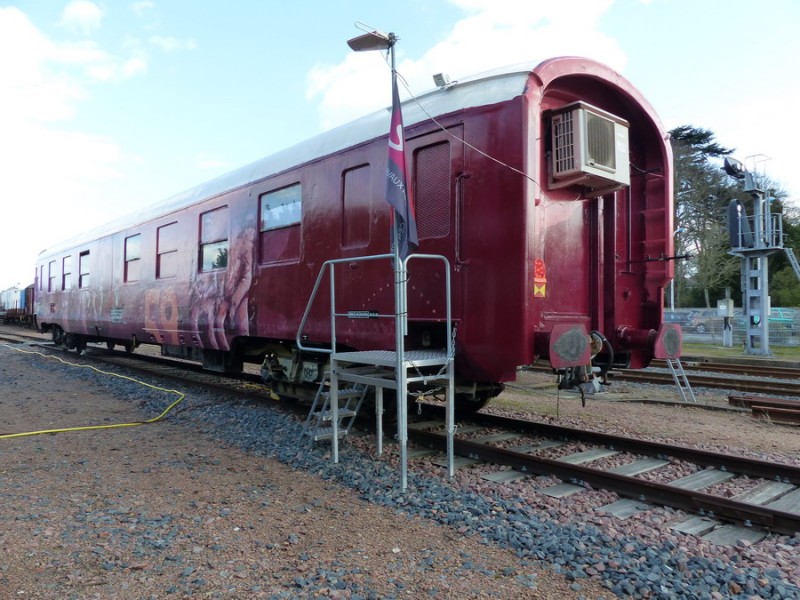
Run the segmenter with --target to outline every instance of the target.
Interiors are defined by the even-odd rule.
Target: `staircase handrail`
[[[334,353],[335,346],[335,283],[334,266],[343,263],[364,262],[385,259],[394,259],[394,254],[381,254],[356,257],[335,259],[331,259],[324,262],[320,270],[299,326],[295,341],[299,350],[330,354]],[[326,271],[326,267],[330,271],[331,304],[331,348],[309,347],[302,344],[301,338],[320,286]]]
[[[790,247],[784,247],[784,250],[795,273],[799,281],[800,279],[800,266],[792,248]]]
[[[336,309],[335,278],[335,266],[344,263],[351,263],[381,260],[395,260],[395,254],[379,254],[326,260],[321,267],[305,309],[295,339],[298,350],[328,354],[334,354],[336,347],[336,318],[347,315],[338,313]],[[331,334],[330,347],[310,346],[304,345],[302,339],[305,328],[319,290],[326,273],[328,273],[330,280],[330,302]],[[451,280],[450,261],[443,255],[417,253],[409,255],[406,259],[401,261],[401,273],[407,273],[407,263],[415,259],[432,260],[438,260],[444,263],[445,277],[446,328],[447,334],[447,355],[451,360],[454,353],[454,344],[452,332]],[[407,280],[402,280],[401,285],[400,306],[395,306],[395,310],[402,315],[404,324],[407,318]],[[398,314],[377,314],[376,318],[396,318]]]

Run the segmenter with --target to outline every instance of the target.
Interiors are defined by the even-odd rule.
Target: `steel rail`
[[[724,519],[749,525],[756,525],[775,532],[790,534],[800,533],[800,514],[774,510],[764,506],[741,502],[705,493],[603,471],[580,465],[575,465],[466,440],[455,439],[454,452],[458,455],[509,466],[522,472],[553,475],[567,481],[582,481],[599,488],[612,490],[626,497],[695,512],[705,513]],[[697,449],[566,427],[557,426],[495,415],[479,413],[471,419],[480,425],[496,427],[556,439],[576,440],[647,456],[663,457],[667,456],[707,467],[768,480],[775,480],[800,485],[800,467]],[[415,430],[408,435],[417,443],[441,449],[441,434]],[[438,416],[441,410],[434,406],[426,406],[425,411]]]
[[[692,374],[688,378],[691,385],[719,389],[725,389],[761,393],[767,392],[793,396],[800,396],[800,384],[784,381],[776,381],[734,378],[721,376],[717,377]],[[664,373],[648,371],[634,371],[624,370],[622,371],[612,371],[610,375],[613,381],[625,381],[673,385],[674,381],[670,373]]]
[[[717,389],[735,390],[741,392],[772,393],[790,396],[800,396],[800,384],[788,381],[757,379],[742,379],[745,375],[735,378],[721,374],[717,377],[710,375],[705,376],[692,373],[688,378],[691,385]],[[671,373],[654,371],[650,369],[638,370],[611,370],[608,375],[612,382],[637,382],[661,385],[675,385]],[[540,372],[552,372],[552,367],[542,364],[532,365],[532,370]]]
[[[694,359],[681,359],[682,365],[685,371],[734,374],[742,376],[755,377],[767,377],[781,379],[797,380],[800,376],[800,368],[760,365],[755,362],[720,363],[706,362]],[[666,361],[656,359],[650,363],[650,367],[668,369]]]
[[[744,503],[713,495],[599,470],[579,465],[571,465],[555,460],[539,458],[535,456],[471,441],[455,439],[454,452],[458,455],[512,467],[520,472],[555,476],[569,482],[584,482],[595,487],[614,491],[623,496],[654,504],[682,509],[688,512],[697,512],[751,526],[755,525],[774,532],[790,535],[800,531],[800,515],[771,509],[764,506]],[[418,431],[409,431],[409,438],[418,443],[441,450],[446,447],[446,436],[437,433]]]
[[[800,468],[792,465],[742,457],[703,450],[628,437],[528,421],[494,415],[478,413],[471,418],[478,424],[525,432],[550,438],[583,441],[611,448],[654,457],[669,456],[704,466],[764,479],[773,479],[791,483],[800,486]]]

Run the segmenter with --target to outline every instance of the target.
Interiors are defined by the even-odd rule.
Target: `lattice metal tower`
[[[753,199],[753,216],[749,217],[743,202],[734,199],[728,205],[728,223],[731,248],[728,253],[741,258],[741,281],[743,313],[746,319],[745,342],[745,354],[767,356],[771,354],[769,346],[769,311],[768,256],[783,249],[783,237],[781,213],[771,213],[770,200],[759,186],[753,173],[748,172],[739,161],[726,157],[724,168],[729,175],[744,182],[744,191],[750,193]]]

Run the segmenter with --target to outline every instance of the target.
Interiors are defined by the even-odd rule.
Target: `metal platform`
[[[452,350],[412,350],[404,353],[401,346],[400,351],[382,350],[332,353],[330,358],[331,370],[331,394],[333,399],[341,383],[363,384],[375,388],[376,418],[376,443],[378,456],[382,454],[383,430],[382,426],[383,402],[384,389],[396,390],[398,398],[408,398],[408,384],[421,383],[425,386],[443,387],[447,400],[447,418],[448,440],[447,463],[449,476],[453,476],[457,467],[453,451],[453,438],[455,430],[453,410],[454,388],[454,374]],[[400,448],[401,478],[403,490],[407,487],[408,427],[407,402],[397,402],[398,439]],[[336,419],[334,419],[334,432],[331,436],[335,459],[338,460],[338,436],[335,432]],[[332,400],[332,410],[336,410],[337,403]]]
[[[397,364],[398,352],[391,350],[373,350],[371,351],[341,352],[334,353],[332,357],[339,361],[367,365],[382,366],[394,368]],[[409,366],[424,367],[445,365],[448,361],[447,351],[443,350],[411,350],[403,352],[403,360]]]

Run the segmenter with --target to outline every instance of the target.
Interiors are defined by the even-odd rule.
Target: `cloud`
[[[138,16],[143,16],[151,10],[155,8],[155,3],[151,0],[140,0],[142,1],[132,2],[131,7],[132,11]]]
[[[60,240],[108,218],[109,212],[122,208],[97,192],[98,186],[118,179],[124,157],[122,149],[109,137],[70,130],[69,124],[82,102],[89,98],[89,87],[93,82],[130,77],[139,73],[146,67],[139,59],[114,57],[93,42],[59,43],[47,37],[17,7],[0,8],[0,55],[15,57],[0,62],[0,160],[3,174],[0,178],[0,195],[6,212],[0,223],[0,242],[4,256],[10,256],[9,250],[13,250],[14,260],[2,265],[0,289],[10,282],[29,282],[36,255],[47,244],[41,240]]]
[[[533,65],[547,58],[562,55],[590,56],[618,70],[624,68],[626,56],[617,42],[599,30],[598,22],[613,4],[613,0],[566,0],[559,3],[521,2],[517,0],[450,0],[452,4],[463,11],[464,15],[441,40],[417,59],[405,56],[401,41],[397,48],[397,67],[415,95],[432,88],[431,75],[440,72],[448,73],[453,80],[510,64],[529,63]],[[381,52],[350,53],[337,65],[316,64],[307,75],[307,96],[312,99],[319,97],[319,115],[321,126],[326,129],[343,123],[389,104],[387,86],[375,85],[379,81],[388,81],[388,71]]]
[[[3,166],[3,176],[0,180],[0,196],[3,200],[5,216],[0,222],[0,235],[4,256],[10,256],[9,251],[13,250],[13,258],[2,266],[0,288],[18,282],[24,286],[33,280],[32,270],[38,253],[51,243],[72,237],[76,232],[93,227],[108,219],[109,209],[113,210],[115,198],[97,195],[97,187],[120,178],[119,167],[123,157],[121,148],[109,138],[61,129],[30,120],[0,123],[4,138],[11,142],[0,141],[0,162]]]
[[[191,38],[188,38],[184,40],[169,36],[153,36],[149,38],[149,43],[155,46],[166,52],[170,52],[178,50],[191,50],[196,49],[197,45],[195,40]]]
[[[105,14],[105,10],[96,4],[87,0],[72,0],[64,9],[61,14],[60,25],[74,31],[87,35],[100,28],[102,20]]]
[[[119,81],[129,79],[146,72],[148,67],[147,60],[144,55],[127,58],[119,57],[103,53],[102,57],[85,65],[84,74],[88,79],[99,82],[106,82]]]
[[[196,157],[196,164],[198,169],[203,170],[214,170],[218,171],[222,168],[231,168],[232,166],[227,162],[219,158],[215,155],[207,153],[199,153]]]
[[[0,56],[14,56],[14,60],[0,60],[0,123],[10,120],[17,123],[31,119],[45,122],[63,120],[74,115],[74,103],[85,95],[84,89],[74,79],[64,74],[54,74],[49,65],[72,65],[84,63],[93,52],[73,46],[58,47],[32,25],[25,15],[15,7],[0,8]],[[9,139],[5,134],[0,141]]]

